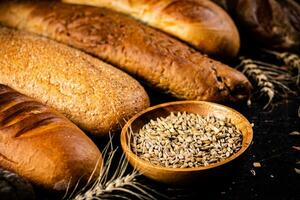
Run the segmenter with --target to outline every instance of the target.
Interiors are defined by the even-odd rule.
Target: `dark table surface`
[[[246,116],[250,122],[254,123],[254,137],[251,146],[235,164],[234,168],[230,174],[224,177],[217,178],[211,183],[196,183],[192,186],[187,188],[178,189],[160,185],[159,190],[173,199],[266,199],[300,199],[300,175],[296,173],[295,168],[300,168],[300,166],[295,163],[300,160],[300,151],[295,149],[294,147],[300,146],[300,136],[292,136],[288,134],[293,131],[300,131],[300,119],[298,115],[298,111],[300,104],[300,98],[294,98],[289,100],[283,100],[275,105],[273,105],[273,109],[268,111],[263,111],[260,105],[255,104],[248,108],[245,106],[236,109]],[[253,165],[254,162],[259,162],[262,166],[256,169]]]
[[[243,114],[253,124],[254,135],[253,142],[245,153],[231,166],[229,171],[224,171],[224,174],[211,179],[207,178],[183,187],[174,186],[161,184],[141,176],[136,180],[163,195],[158,195],[151,193],[158,199],[190,200],[193,199],[205,199],[212,200],[216,199],[245,200],[249,199],[262,200],[270,199],[275,200],[300,200],[300,174],[296,173],[295,168],[300,168],[299,160],[300,162],[300,150],[296,148],[300,146],[300,135],[290,135],[291,132],[296,131],[300,132],[300,96],[294,96],[287,99],[276,100],[268,110],[263,110],[263,103],[255,100],[250,107],[244,104],[228,105]],[[160,94],[150,92],[150,95],[152,104],[156,104],[176,100]],[[61,199],[61,195],[55,195],[36,189],[37,195],[37,199],[43,199],[47,200],[54,199]],[[94,140],[101,150],[107,144],[108,140]],[[115,147],[120,146],[118,134],[115,134],[113,142]],[[259,162],[262,167],[254,167],[253,162]],[[118,163],[119,159],[117,156],[114,163]],[[119,155],[123,151],[119,147]],[[128,196],[131,200],[135,198]],[[129,167],[128,171],[133,170]],[[120,195],[126,195],[121,193]]]
[[[165,197],[155,195],[159,199],[172,199],[176,200],[195,199],[282,199],[300,199],[300,175],[296,173],[295,168],[300,168],[300,165],[295,163],[300,160],[300,150],[296,150],[300,145],[300,136],[288,134],[294,131],[300,131],[300,117],[299,115],[300,97],[295,96],[288,99],[283,99],[275,101],[270,109],[266,110],[262,109],[263,103],[254,101],[250,107],[246,105],[229,105],[247,117],[250,122],[254,124],[254,136],[252,144],[246,152],[235,162],[230,171],[224,171],[224,175],[218,176],[213,179],[204,179],[186,186],[182,187],[166,185],[158,183],[141,176],[138,179],[141,183],[164,195]],[[169,101],[174,99],[169,99],[161,98],[156,95],[152,100],[153,104]],[[253,162],[259,162],[262,167],[254,167]],[[114,143],[118,147],[118,137]]]
[[[208,200],[221,199],[253,199],[257,200],[274,199],[285,200],[300,199],[300,174],[296,173],[295,168],[300,168],[300,164],[295,163],[300,160],[300,150],[296,148],[300,146],[300,136],[288,134],[294,131],[300,131],[300,112],[300,96],[294,96],[290,98],[278,100],[272,103],[272,108],[263,111],[263,103],[255,100],[249,108],[246,104],[232,105],[228,105],[243,114],[253,124],[254,136],[252,144],[244,154],[235,162],[230,171],[224,171],[224,175],[217,176],[213,179],[207,178],[183,187],[174,186],[161,184],[148,179],[142,176],[138,177],[138,181],[143,184],[161,194],[163,196],[152,194],[158,199],[171,199],[178,200],[201,199],[210,199]],[[175,100],[158,94],[152,95],[150,91],[151,101],[154,104]],[[57,199],[57,197],[50,197],[51,195],[37,189],[37,199]],[[109,141],[103,140],[95,141],[101,149]],[[117,134],[114,139],[114,147],[120,146],[119,139]],[[253,162],[259,162],[262,167],[254,167]],[[120,159],[115,158],[116,162]],[[131,200],[136,198],[129,197]],[[118,152],[121,153],[121,148]],[[129,168],[128,171],[133,170]]]
[[[193,199],[205,199],[212,200],[216,199],[245,200],[249,199],[262,200],[268,199],[277,200],[300,200],[300,174],[296,173],[295,168],[300,169],[300,164],[296,163],[300,161],[300,135],[290,135],[291,132],[296,131],[300,132],[300,96],[294,96],[289,98],[274,101],[271,108],[267,110],[263,110],[263,103],[255,100],[250,107],[244,104],[228,105],[243,114],[253,124],[254,136],[253,141],[248,149],[234,164],[229,172],[226,171],[224,175],[218,176],[213,179],[204,179],[184,187],[179,187],[161,184],[141,176],[136,179],[141,183],[163,195],[152,194],[158,199],[188,200]],[[50,194],[37,188],[35,189],[38,200],[43,199],[48,200],[57,199],[61,199],[62,195]],[[159,94],[152,95],[150,91],[151,100],[152,104],[156,104],[176,100]],[[101,150],[108,141],[104,139],[99,140],[95,140]],[[115,134],[113,143],[115,147],[120,146],[119,141],[119,134]],[[254,167],[253,162],[259,162],[262,167]],[[118,162],[118,157],[114,159]],[[133,169],[128,168],[129,172]],[[121,153],[121,148],[118,152]],[[135,199],[133,197],[128,198]]]
[[[295,163],[300,160],[300,150],[296,148],[300,146],[300,135],[290,135],[291,132],[296,131],[300,132],[300,97],[295,96],[288,99],[283,99],[275,101],[270,109],[263,111],[261,102],[254,102],[249,108],[245,105],[231,106],[246,116],[251,123],[254,123],[254,136],[252,144],[249,148],[234,165],[230,173],[215,178],[211,180],[204,179],[185,187],[177,187],[160,184],[142,177],[140,181],[146,185],[165,195],[170,199],[266,199],[300,199],[300,174],[296,173],[295,168],[300,168],[300,164]],[[254,167],[253,162],[259,162],[262,167]]]

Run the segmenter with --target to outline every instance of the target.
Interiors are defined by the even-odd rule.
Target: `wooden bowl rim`
[[[172,172],[189,172],[205,170],[213,168],[226,164],[235,159],[245,152],[251,144],[253,137],[253,130],[251,125],[247,118],[237,111],[229,107],[220,104],[204,101],[186,100],[188,101],[177,101],[164,103],[153,106],[146,109],[138,113],[131,118],[125,125],[122,129],[120,139],[122,148],[125,153],[126,157],[130,157],[135,160],[135,166],[142,164],[149,169],[151,168],[157,170]],[[127,144],[127,131],[129,126],[137,119],[144,114],[148,112],[159,108],[166,107],[172,105],[178,105],[181,104],[204,104],[211,105],[215,107],[218,107],[222,109],[226,109],[240,116],[245,122],[248,126],[249,130],[247,141],[244,140],[244,134],[243,136],[243,140],[241,149],[237,152],[228,158],[220,162],[219,162],[205,166],[189,168],[174,168],[159,166],[153,164],[140,158],[135,154],[132,151]]]

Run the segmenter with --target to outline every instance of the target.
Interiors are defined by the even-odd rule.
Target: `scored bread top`
[[[77,183],[80,178],[82,182],[86,182],[96,169],[95,178],[98,175],[102,160],[101,154],[96,146],[82,131],[63,116],[52,109],[4,85],[0,85],[0,167],[13,171],[29,180],[33,183],[48,189],[61,190],[65,190],[69,187],[73,187]]]
[[[6,132],[10,134],[4,135],[13,138],[17,138],[28,137],[33,136],[32,133],[38,134],[38,129],[51,123],[52,123],[56,126],[66,125],[70,125],[70,123],[60,116],[56,114],[49,108],[40,103],[21,94],[5,86],[0,84],[0,129],[2,133]]]

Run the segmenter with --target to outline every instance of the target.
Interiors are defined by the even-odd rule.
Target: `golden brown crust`
[[[64,2],[90,5],[95,6],[106,7],[120,12],[125,13],[154,27],[162,30],[182,40],[187,42],[202,52],[214,56],[225,59],[229,59],[237,55],[240,45],[240,40],[238,31],[233,21],[225,11],[214,3],[208,0],[125,0],[63,0]]]
[[[33,183],[49,189],[58,190],[66,190],[69,183],[72,188],[81,177],[82,182],[87,181],[94,169],[97,169],[94,178],[96,178],[101,166],[102,159],[101,154],[95,144],[78,128],[64,117],[53,110],[34,100],[13,90],[6,86],[0,84],[0,165],[1,167],[15,172],[26,178]]]
[[[244,75],[233,69],[216,61],[210,59],[204,56],[178,41],[162,33],[137,22],[130,18],[106,9],[86,6],[80,6],[51,2],[34,2],[30,1],[26,3],[2,3],[0,6],[0,19],[4,24],[44,35],[57,40],[81,49],[113,64],[143,80],[152,86],[171,94],[180,99],[190,99],[216,101],[240,101],[248,98],[250,90],[250,83]]]
[[[123,72],[115,68],[77,50],[50,40],[31,34],[6,28],[0,27],[0,82],[9,86],[54,108],[63,114],[83,129],[91,132],[97,136],[107,135],[110,131],[114,131],[119,129],[124,120],[130,118],[131,116],[149,106],[149,100],[147,94],[139,83]]]
[[[204,53],[221,58],[227,60],[237,55],[239,51],[240,45],[240,40],[238,31],[234,23],[227,13],[211,1],[205,0],[173,0],[169,5],[162,10],[161,15],[162,20],[166,16],[180,22],[184,26],[189,27],[189,30],[186,36],[181,37],[180,28],[177,29],[175,36],[179,37],[180,39],[185,40],[198,49]],[[172,34],[172,29],[167,32]]]

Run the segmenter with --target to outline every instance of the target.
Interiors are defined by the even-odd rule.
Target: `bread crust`
[[[142,86],[135,80],[125,73],[103,62],[80,51],[67,46],[36,35],[3,27],[0,27],[0,83],[5,84],[15,89],[20,92],[36,99],[45,104],[54,108],[75,123],[81,128],[92,133],[96,136],[107,136],[108,132],[113,132],[119,130],[125,121],[138,112],[149,106],[149,101],[148,96]]]
[[[225,11],[213,2],[206,0],[123,0],[63,0],[64,2],[104,7],[118,11],[129,15],[149,25],[164,31],[190,44],[203,53],[225,59],[229,59],[236,56],[240,47],[240,40],[238,31],[233,21]]]
[[[95,170],[94,179],[99,175],[102,161],[101,153],[93,142],[77,127],[63,116],[52,109],[40,103],[35,100],[17,92],[9,87],[0,84],[0,167],[13,171],[29,180],[31,182],[47,189],[56,190],[65,190],[69,187],[72,188],[81,178],[81,183],[85,183]]]
[[[165,34],[139,23],[131,18],[104,8],[100,8],[59,3],[60,2],[34,1],[9,1],[0,4],[0,21],[9,26],[15,27],[43,35],[54,39],[85,51],[98,57],[116,66],[140,79],[155,88],[171,94],[180,99],[205,100],[218,102],[229,101],[242,101],[249,98],[251,86],[246,77],[241,73],[219,62],[212,60],[189,47]]]

